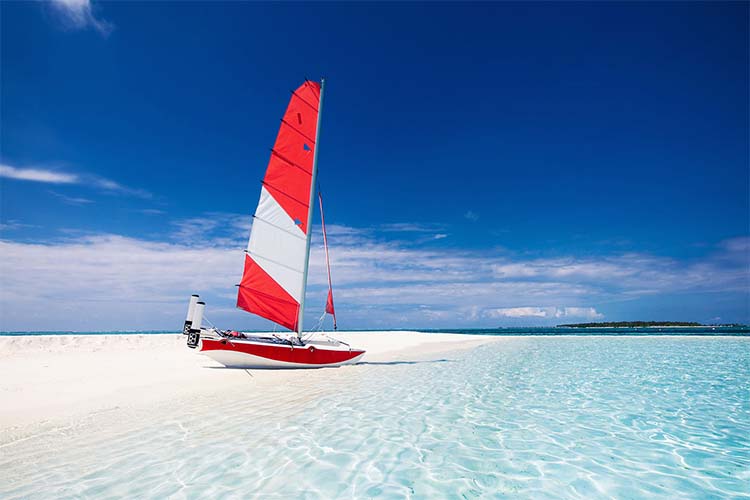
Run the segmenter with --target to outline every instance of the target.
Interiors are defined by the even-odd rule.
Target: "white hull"
[[[202,329],[199,343],[199,352],[227,367],[238,368],[271,369],[291,369],[333,367],[355,363],[361,359],[365,352],[324,335],[314,334],[305,339],[304,343],[300,343],[295,337],[286,341],[279,337],[250,336],[237,338],[218,335],[214,331]]]

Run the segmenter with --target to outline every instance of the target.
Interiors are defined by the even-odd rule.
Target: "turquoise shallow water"
[[[199,399],[145,414],[107,414],[0,448],[0,498],[118,497],[165,498],[233,497],[296,498],[750,498],[750,338],[621,337],[508,337],[497,342],[430,361],[375,364],[300,373],[300,383],[279,385],[261,402],[248,391],[223,400]]]

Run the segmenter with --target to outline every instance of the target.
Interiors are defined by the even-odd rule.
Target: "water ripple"
[[[321,370],[302,375],[299,383],[280,385],[258,400],[249,392],[174,404],[148,412],[125,410],[100,415],[77,425],[13,443],[0,448],[0,498],[200,498],[504,498],[750,498],[750,339],[624,338],[527,338],[510,338],[450,357],[450,363],[366,363],[340,370]]]

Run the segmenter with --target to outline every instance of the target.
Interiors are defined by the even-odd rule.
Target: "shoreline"
[[[367,353],[359,363],[340,367],[305,370],[250,370],[226,368],[209,358],[187,348],[183,334],[48,335],[18,336],[0,336],[0,396],[6,403],[0,412],[0,447],[29,436],[85,422],[99,422],[105,415],[141,413],[171,406],[190,407],[196,400],[210,400],[221,403],[234,398],[264,397],[280,386],[296,388],[301,384],[314,392],[324,385],[334,385],[350,377],[360,376],[375,365],[409,363],[431,360],[505,339],[558,338],[599,340],[617,338],[644,339],[663,339],[664,335],[481,335],[395,331],[338,332],[335,337],[354,346],[366,349]],[[746,336],[704,336],[685,334],[667,336],[673,339],[750,339]]]

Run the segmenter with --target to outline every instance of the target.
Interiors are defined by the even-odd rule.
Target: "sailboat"
[[[317,169],[318,147],[325,81],[318,82],[306,81],[293,91],[276,139],[262,184],[259,202],[253,220],[251,233],[245,254],[243,276],[238,286],[237,307],[269,320],[286,329],[288,333],[258,334],[203,327],[205,304],[198,295],[191,296],[183,331],[187,336],[187,345],[229,367],[254,368],[318,368],[354,363],[364,355],[365,350],[357,349],[322,332],[304,333],[305,293],[307,282]],[[332,290],[327,238],[322,210],[322,196],[318,194],[328,270],[328,293],[325,310],[336,321]]]

